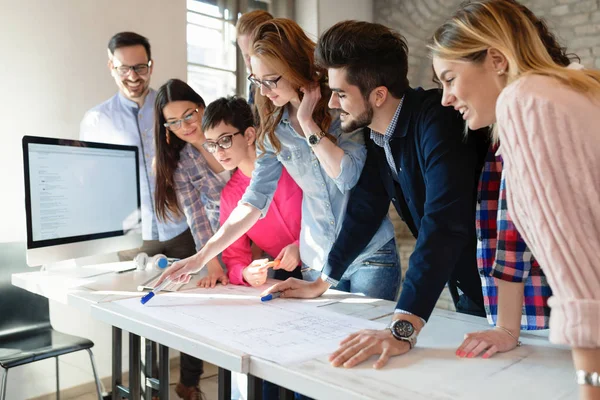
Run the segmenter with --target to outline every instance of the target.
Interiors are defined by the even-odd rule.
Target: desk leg
[[[141,341],[139,336],[129,333],[129,350],[130,354],[129,363],[129,400],[137,400],[141,399]]]
[[[120,387],[122,383],[122,330],[113,326],[112,331],[112,400],[120,400],[121,398]]]
[[[227,400],[231,399],[231,371],[218,367],[218,400]]]
[[[248,400],[262,400],[262,379],[256,377],[248,373]]]
[[[279,390],[279,400],[293,400],[295,399],[295,395],[293,391],[290,390],[283,387],[280,387]]]
[[[159,398],[162,400],[169,400],[169,377],[170,373],[169,360],[169,348],[160,344],[158,349],[159,355]]]
[[[153,349],[154,345],[153,342],[145,338],[144,339],[145,354],[144,361],[144,382],[143,386],[144,390],[144,400],[152,400],[152,396],[153,392],[152,388],[151,381],[153,377]]]

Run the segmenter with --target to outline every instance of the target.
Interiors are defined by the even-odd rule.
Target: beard
[[[134,82],[138,83],[139,81],[139,86],[135,88],[131,88],[128,84],[131,84],[132,82],[128,80],[123,80],[122,83],[123,87],[129,95],[129,97],[134,98],[139,98],[144,96],[147,92],[149,88],[149,82],[150,81],[146,80],[139,79]]]
[[[367,101],[365,103],[366,110],[355,118],[345,121],[341,122],[341,127],[343,132],[347,133],[355,131],[355,130],[364,128],[368,126],[372,123],[373,115],[373,108]],[[343,112],[343,110],[339,110]]]

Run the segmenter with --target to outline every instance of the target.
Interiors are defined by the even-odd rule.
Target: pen
[[[261,302],[265,302],[270,300],[275,299],[280,297],[282,293],[282,292],[277,291],[279,292],[270,293],[265,296],[261,297]]]
[[[137,267],[133,267],[131,268],[117,271],[118,275],[119,274],[127,272],[133,271],[137,269]]]
[[[152,291],[141,298],[141,304],[143,305],[145,304],[151,299],[155,296],[155,294],[162,290],[170,283],[171,283],[171,279],[170,278],[166,278],[161,284],[155,287]]]

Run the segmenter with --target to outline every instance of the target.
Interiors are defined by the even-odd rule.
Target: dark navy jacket
[[[464,122],[458,112],[441,105],[441,94],[439,90],[409,89],[406,93],[395,131],[389,143],[398,169],[399,185],[393,178],[383,150],[370,139],[370,130],[366,128],[367,160],[359,181],[351,193],[341,231],[331,251],[323,273],[336,280],[340,280],[346,269],[368,244],[388,212],[390,200],[417,240],[405,278],[397,308],[413,313],[427,320],[447,281],[457,286],[474,302],[483,309],[482,291],[476,263],[475,207],[477,183],[480,171],[479,155],[475,140],[464,138]]]

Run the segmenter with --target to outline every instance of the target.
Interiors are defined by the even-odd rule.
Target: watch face
[[[313,134],[309,136],[308,140],[311,145],[315,145],[319,143],[319,137],[317,135]]]
[[[399,320],[393,324],[393,327],[394,331],[398,337],[408,338],[409,337],[414,333],[414,328],[412,324],[408,321],[403,320]]]

